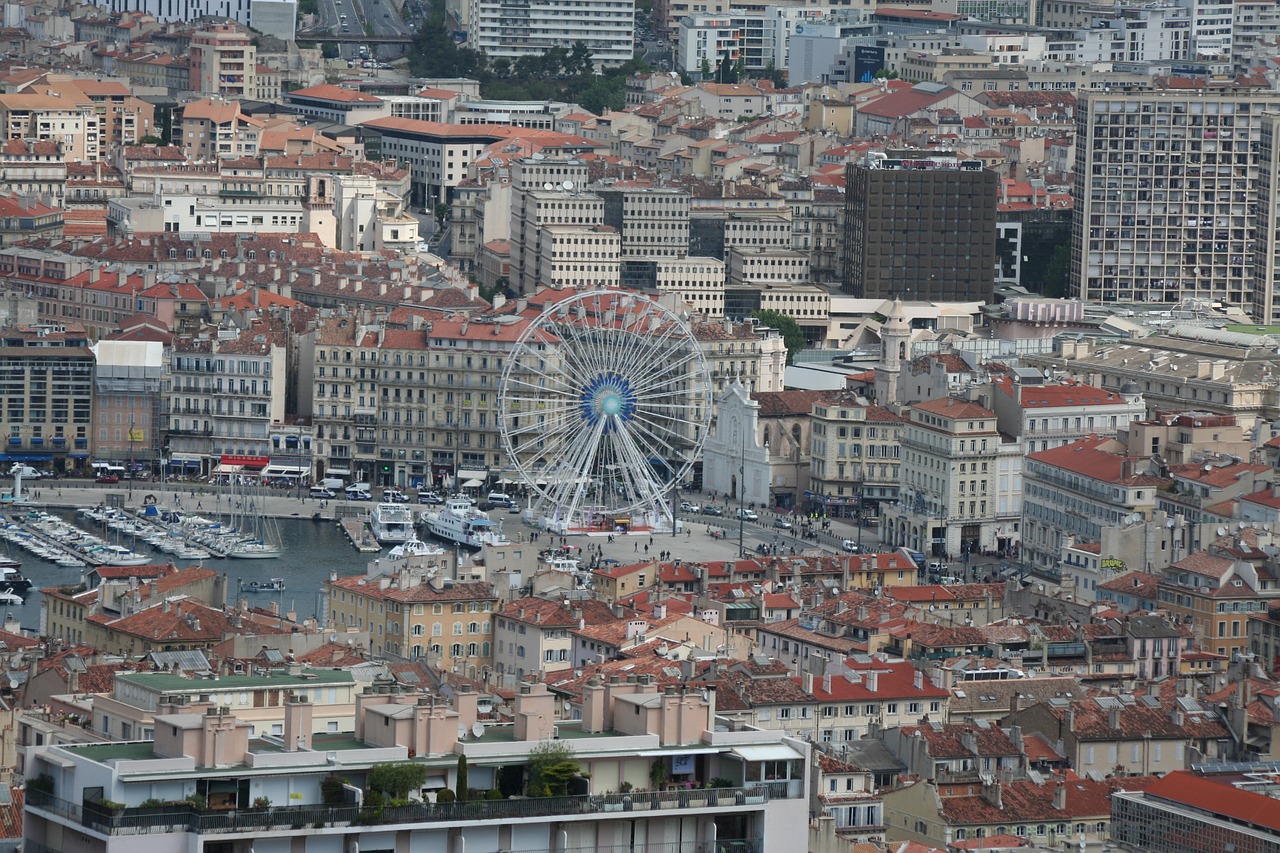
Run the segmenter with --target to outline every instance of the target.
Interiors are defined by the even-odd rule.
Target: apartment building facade
[[[846,393],[814,405],[812,411],[810,480],[806,497],[810,506],[818,503],[825,515],[864,518],[878,518],[882,504],[893,504],[898,498],[902,439],[904,420],[883,407],[866,404],[863,399]]]
[[[60,471],[87,470],[91,447],[92,406],[95,359],[83,327],[65,326],[10,327],[0,335],[0,365],[4,367],[0,390],[7,434],[0,461],[34,464]]]
[[[174,342],[167,401],[162,410],[167,415],[170,451],[189,459],[203,458],[205,470],[214,470],[228,456],[262,459],[264,467],[272,449],[271,426],[285,421],[287,334],[279,321],[257,321],[251,327],[217,339],[184,337]]]
[[[1216,299],[1245,308],[1259,321],[1268,322],[1277,316],[1269,282],[1260,278],[1267,249],[1254,249],[1257,226],[1269,220],[1259,166],[1264,114],[1280,102],[1276,94],[1265,88],[1233,86],[1203,90],[1150,88],[1081,92],[1077,107],[1075,191],[1077,214],[1073,219],[1072,293],[1086,299],[1105,302],[1176,302],[1192,296]],[[1256,222],[1251,210],[1261,201],[1264,215]]]
[[[1114,439],[1093,436],[1061,447],[1029,454],[1026,458],[1023,475],[1022,557],[1030,566],[1051,573],[1057,572],[1065,545],[1101,541],[1104,527],[1117,527],[1145,519],[1154,509],[1159,488],[1169,481],[1145,472],[1140,460],[1131,459],[1125,445]]]
[[[995,545],[996,514],[995,481],[1001,437],[996,427],[996,413],[976,403],[950,397],[909,406],[902,434],[901,487],[899,503],[885,508],[883,533],[890,535],[892,544],[908,547],[920,553],[957,556]]]
[[[59,848],[64,833],[83,837],[86,853],[110,853],[138,846],[138,827],[146,826],[147,847],[166,853],[214,844],[318,851],[359,847],[464,844],[474,853],[535,849],[622,851],[632,846],[632,832],[661,842],[672,853],[697,853],[713,843],[748,853],[782,853],[794,840],[793,829],[807,818],[809,747],[802,741],[742,726],[719,730],[713,697],[695,693],[663,692],[647,677],[622,683],[590,684],[584,696],[582,721],[557,722],[555,698],[542,683],[521,683],[514,699],[515,725],[493,726],[480,722],[478,695],[464,685],[446,702],[424,691],[401,691],[384,684],[355,696],[353,731],[315,732],[321,699],[305,687],[280,686],[285,715],[279,736],[262,736],[215,692],[209,700],[155,714],[154,740],[81,745],[53,744],[33,748],[26,767],[43,784],[25,799],[24,848],[41,853]],[[324,795],[321,783],[338,772],[354,790],[369,789],[377,765],[411,763],[426,767],[423,784],[409,791],[407,805],[378,809]],[[573,741],[574,759],[589,785],[565,796],[523,796],[525,769],[539,744]],[[459,756],[467,757],[467,787],[499,791],[500,799],[449,804],[437,793],[459,786]],[[613,793],[648,787],[654,761],[668,779],[689,783],[683,792]],[[699,793],[714,779],[718,788]]]

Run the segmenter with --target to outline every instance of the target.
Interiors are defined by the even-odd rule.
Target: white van
[[[490,492],[487,497],[487,502],[492,505],[506,507],[512,505],[513,501],[509,495],[499,492]]]
[[[315,485],[336,492],[343,490],[344,482],[341,478],[324,478]]]
[[[345,494],[348,499],[359,500],[369,500],[371,497],[371,490],[368,483],[361,482],[351,484],[345,488]]]
[[[314,499],[331,499],[335,497],[336,493],[328,489],[321,486],[312,486],[309,491],[309,496]]]

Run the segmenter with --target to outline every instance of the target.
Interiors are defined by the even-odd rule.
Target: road
[[[405,22],[390,0],[319,0],[319,30],[327,30],[334,35],[352,37],[352,43],[341,45],[340,54],[345,60],[359,59],[360,38],[371,30],[374,36],[407,36],[413,34],[413,28]],[[403,56],[404,47],[393,45],[374,47],[378,59],[385,61]]]

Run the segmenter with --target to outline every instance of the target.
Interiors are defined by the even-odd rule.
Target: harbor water
[[[358,554],[348,542],[343,533],[332,520],[314,521],[308,518],[278,520],[284,553],[280,558],[263,560],[213,559],[203,561],[204,566],[227,575],[229,598],[243,597],[253,606],[268,607],[274,602],[282,605],[284,610],[292,609],[303,619],[319,614],[324,582],[334,570],[341,576],[364,573],[368,563],[379,554]],[[37,633],[40,623],[40,587],[76,586],[87,569],[69,568],[50,563],[18,548],[1,543],[8,551],[1,551],[22,564],[22,572],[34,584],[21,605],[8,605],[3,611],[12,614],[27,631]],[[263,581],[275,577],[284,578],[285,592],[238,593],[238,579]],[[172,562],[181,568],[198,565],[200,561],[180,560],[150,547],[140,540],[134,543],[124,536],[119,544],[153,555],[156,563]],[[55,509],[53,513],[93,533],[103,536],[103,531],[71,510]]]

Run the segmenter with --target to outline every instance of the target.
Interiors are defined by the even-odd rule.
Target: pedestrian
[[[633,551],[637,553],[638,553],[639,549],[639,543],[633,543]]]

